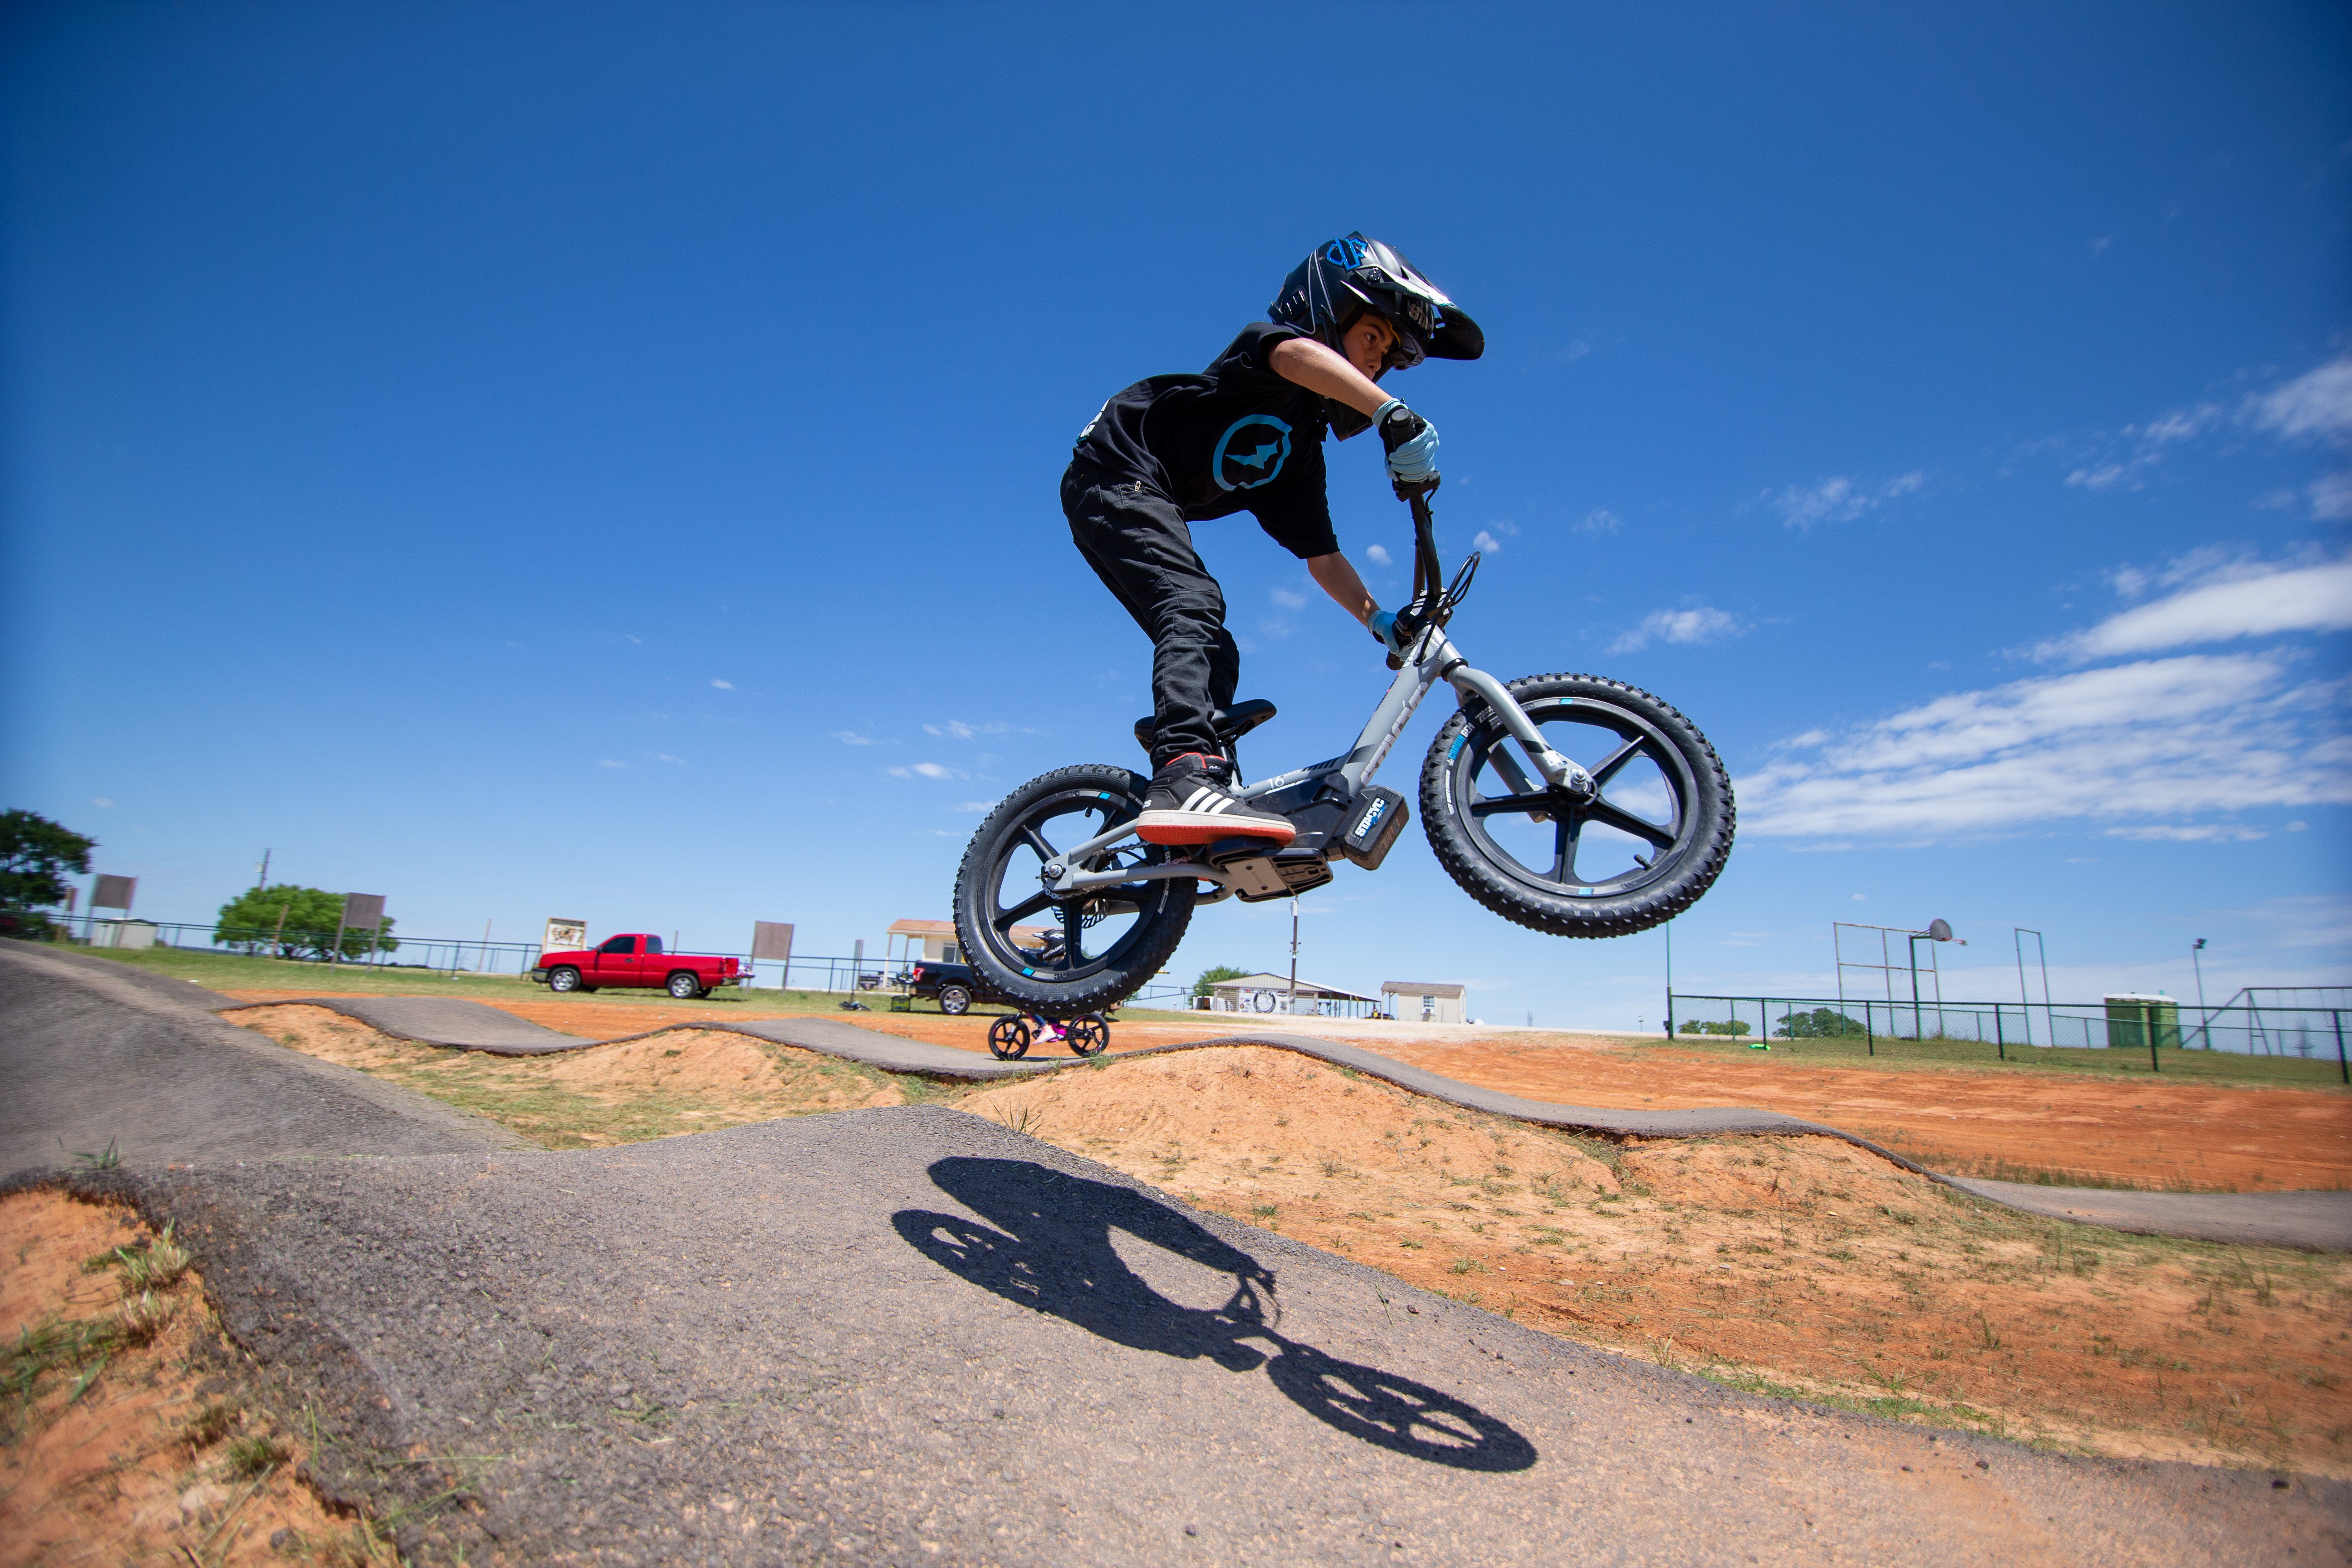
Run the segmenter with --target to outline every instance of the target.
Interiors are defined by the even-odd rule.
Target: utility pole
[[[1289,999],[1291,1010],[1296,1015],[1297,955],[1299,951],[1299,901],[1295,894],[1291,900],[1293,921],[1293,933],[1290,950],[1291,957],[1289,981]]]
[[[2204,1048],[2210,1050],[2210,1013],[2207,1007],[2201,976],[2200,952],[2207,944],[2207,940],[2201,937],[2194,940],[2191,952],[2192,963],[2195,970],[2200,1020],[2200,1033],[2204,1039]]]
[[[1664,922],[1665,947],[1666,1005],[1664,1016],[1664,1032],[1667,1038],[1673,1039],[1675,1030],[1671,933],[1673,922],[1671,919]]]
[[[265,857],[257,870],[257,889],[266,889],[268,884],[268,874],[272,853],[272,849],[265,848]]]

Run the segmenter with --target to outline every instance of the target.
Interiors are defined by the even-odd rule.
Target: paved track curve
[[[1612,1135],[1667,1138],[1730,1134],[1816,1135],[1837,1138],[1933,1180],[2021,1211],[2134,1233],[2168,1235],[2234,1244],[2352,1251],[2352,1192],[2299,1192],[2237,1194],[2183,1194],[2035,1185],[1945,1175],[1843,1129],[1754,1108],[1728,1107],[1650,1111],[1571,1106],[1535,1100],[1452,1079],[1350,1044],[1277,1032],[1259,1031],[1121,1053],[1128,1057],[1236,1045],[1265,1046],[1298,1052],[1458,1106],[1539,1124]],[[1073,1058],[1003,1062],[820,1016],[665,1025],[616,1039],[634,1039],[679,1027],[727,1030],[898,1071],[977,1080],[1026,1076],[1084,1065]],[[383,997],[315,997],[260,1005],[302,1005],[331,1009],[398,1038],[504,1055],[541,1055],[611,1043],[547,1029],[485,1004],[454,999]]]

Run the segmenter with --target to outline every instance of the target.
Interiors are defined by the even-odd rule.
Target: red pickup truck
[[[558,993],[593,992],[602,987],[660,987],[681,1000],[707,996],[714,987],[725,984],[750,985],[751,971],[733,957],[665,953],[662,939],[647,932],[616,935],[588,951],[542,952],[529,977]]]

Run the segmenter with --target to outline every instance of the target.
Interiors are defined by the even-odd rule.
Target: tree
[[[0,910],[16,913],[61,904],[70,892],[64,878],[68,872],[87,874],[90,868],[90,853],[98,842],[26,810],[12,809],[0,814]],[[17,925],[28,934],[47,929],[46,920],[18,921]]]
[[[1808,1012],[1792,1012],[1783,1015],[1779,1021],[1778,1034],[1784,1038],[1806,1038],[1863,1037],[1868,1032],[1864,1024],[1825,1005]]]
[[[286,884],[248,890],[219,910],[214,940],[218,944],[241,946],[249,953],[268,949],[279,958],[306,957],[324,960],[336,950],[335,934],[343,906],[343,895]],[[345,930],[341,950],[343,958],[363,957],[372,952],[395,952],[399,943],[389,935],[394,921],[387,915],[377,931]]]
[[[1227,980],[1244,978],[1253,972],[1226,965],[1217,965],[1205,970],[1198,977],[1192,989],[1192,995],[1196,998],[1208,997],[1217,983]]]

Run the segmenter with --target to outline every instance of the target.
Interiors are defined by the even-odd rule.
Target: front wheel
[[[1007,1016],[995,1020],[991,1026],[988,1038],[991,1053],[999,1060],[1016,1059],[1024,1057],[1032,1042],[1032,1034],[1025,1019],[1018,1016]]]
[[[1496,715],[1482,702],[1454,716],[1441,729],[1427,756],[1421,788],[1424,830],[1440,861],[1457,884],[1486,908],[1520,925],[1555,935],[1600,938],[1631,934],[1654,927],[1692,906],[1720,875],[1733,842],[1737,812],[1727,772],[1703,734],[1675,709],[1644,691],[1604,678],[1562,674],[1522,679],[1507,688],[1555,751],[1585,767],[1597,787],[1589,795],[1544,784]],[[1497,766],[1498,757],[1528,776],[1526,789],[1515,787]]]
[[[1139,989],[1160,972],[1181,941],[1192,912],[1195,881],[1190,877],[1109,884],[1059,902],[1043,889],[1042,872],[1048,862],[1139,815],[1148,780],[1119,765],[1082,765],[1060,769],[1023,784],[1003,798],[977,830],[960,868],[952,907],[961,949],[982,990],[1044,1017],[1065,1019],[1106,1009]],[[1169,850],[1128,837],[1080,859],[1076,868],[1088,872],[1124,872],[1166,863]]]
[[[548,984],[551,992],[561,994],[583,989],[581,973],[575,967],[561,966],[549,973]]]

